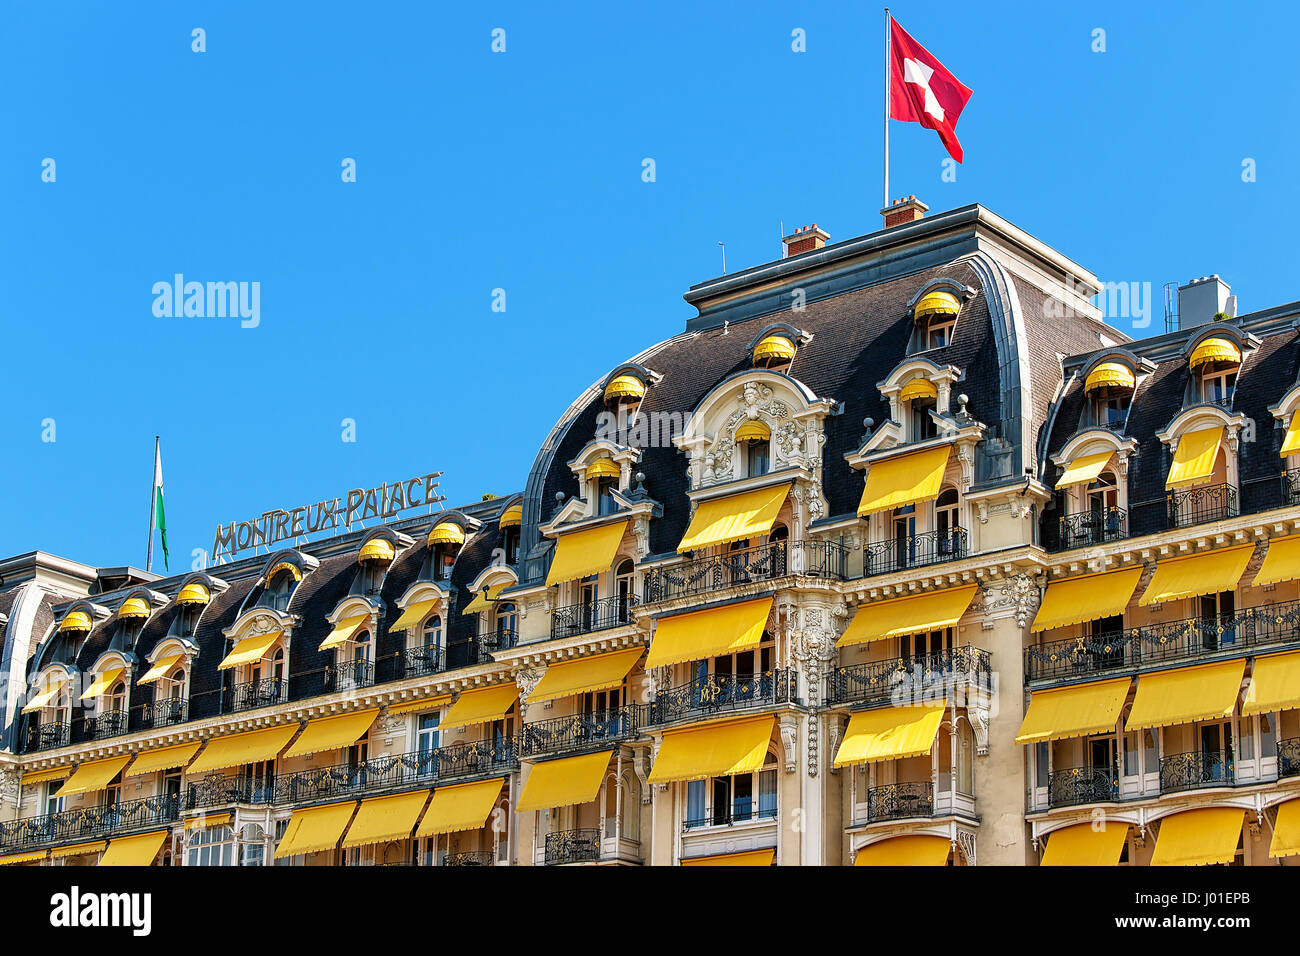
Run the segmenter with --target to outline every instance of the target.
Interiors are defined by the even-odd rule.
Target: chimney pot
[[[884,220],[884,227],[887,229],[922,219],[929,207],[912,195],[902,199],[896,199],[888,206],[881,210]]]
[[[815,223],[810,226],[797,227],[792,234],[783,237],[784,253],[786,258],[822,248],[830,238],[828,234],[822,230]]]

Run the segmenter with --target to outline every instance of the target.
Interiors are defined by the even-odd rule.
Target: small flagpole
[[[883,137],[884,151],[883,178],[883,201],[882,208],[888,209],[890,203],[889,182],[889,125],[891,78],[890,26],[891,22],[889,8],[885,8],[885,20],[884,99]]]
[[[158,467],[159,449],[159,436],[155,436],[155,459],[151,477],[149,533],[146,567],[146,572],[151,571],[153,546],[153,528],[155,519],[156,497],[156,488],[155,481]]]

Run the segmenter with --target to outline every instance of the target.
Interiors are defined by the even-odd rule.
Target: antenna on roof
[[[725,243],[721,241],[718,241],[717,244],[722,250],[722,274],[725,275],[727,270],[726,270],[725,247]]]

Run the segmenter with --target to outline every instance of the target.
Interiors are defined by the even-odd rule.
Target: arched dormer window
[[[777,370],[787,369],[796,355],[796,343],[788,336],[778,333],[773,333],[762,338],[754,347],[752,354],[753,367]]]
[[[501,544],[504,554],[505,563],[509,565],[517,565],[522,521],[522,507],[519,503],[504,510],[499,521],[499,526],[501,533]]]
[[[358,553],[359,570],[357,583],[360,593],[373,596],[380,592],[385,572],[396,556],[396,548],[392,541],[382,536],[376,536],[365,542]]]
[[[1087,427],[1101,427],[1120,432],[1124,429],[1136,383],[1135,373],[1129,366],[1119,361],[1105,361],[1090,370],[1085,380],[1084,389],[1087,402],[1087,413],[1083,425]]]
[[[430,574],[433,581],[449,581],[454,563],[466,539],[465,531],[458,523],[448,520],[440,523],[431,530],[427,540],[431,553]]]
[[[937,410],[938,389],[928,378],[918,377],[908,382],[899,393],[899,402],[903,409],[906,420],[906,433],[910,441],[923,441],[937,436],[937,427],[931,413]]]
[[[595,513],[601,515],[613,514],[618,508],[611,492],[618,490],[621,473],[620,466],[609,457],[600,457],[589,463],[586,472],[586,478],[589,484],[588,492],[594,499],[596,503]]]
[[[769,473],[771,465],[771,428],[756,418],[743,423],[735,432],[735,441],[741,450],[746,477],[757,477]]]
[[[604,390],[604,400],[607,412],[613,416],[618,435],[624,434],[629,426],[630,420],[644,397],[646,390],[646,384],[640,377],[629,372],[624,372],[617,375],[609,381]]]
[[[1194,401],[1213,404],[1226,408],[1231,408],[1238,373],[1242,360],[1242,352],[1231,339],[1212,336],[1198,343],[1189,357],[1189,368],[1193,377]]]
[[[266,585],[262,603],[280,612],[287,612],[288,607],[293,593],[302,576],[300,571],[294,566],[281,561],[271,572]]]
[[[926,351],[947,346],[951,343],[961,305],[960,300],[952,292],[935,289],[924,294],[912,308],[915,325],[915,351]]]

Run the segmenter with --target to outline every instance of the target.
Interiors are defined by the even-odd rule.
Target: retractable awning
[[[166,654],[158,659],[150,668],[137,682],[142,685],[152,683],[166,675],[179,661],[183,660],[185,655],[180,652]]]
[[[389,705],[387,713],[389,717],[430,711],[441,707],[451,702],[452,698],[450,695],[441,695],[393,705]]]
[[[341,845],[345,848],[406,839],[410,836],[432,790],[424,790],[381,797],[373,797],[362,801]]]
[[[1114,731],[1131,685],[1131,678],[1117,679],[1032,692],[1030,704],[1016,738],[1017,743],[1029,744]]]
[[[248,637],[239,641],[219,664],[217,669],[221,670],[258,662],[263,659],[270,648],[280,637],[282,632],[275,631],[270,633]]]
[[[68,796],[76,794],[93,792],[105,789],[132,758],[128,755],[123,757],[117,757],[82,763],[62,787],[59,792],[60,796]]]
[[[718,722],[664,733],[661,746],[650,773],[649,783],[684,781],[758,771],[764,763],[776,718],[772,714],[764,716]]]
[[[686,859],[681,860],[681,866],[758,866],[767,867],[772,865],[775,855],[775,848]]]
[[[518,699],[518,687],[513,681],[488,687],[463,691],[439,722],[442,730],[503,719]]]
[[[0,866],[19,864],[45,860],[48,851],[43,850],[0,856]]]
[[[1129,603],[1143,573],[1143,568],[1139,566],[1117,571],[1051,581],[1031,627],[1034,632],[1105,618],[1122,614]]]
[[[1269,852],[1270,857],[1275,858],[1300,854],[1300,800],[1293,799],[1278,805]]]
[[[1054,831],[1047,836],[1047,845],[1041,861],[1042,866],[1117,866],[1127,837],[1128,825],[1117,823],[1112,824],[1087,822],[1066,827]]]
[[[201,744],[197,742],[140,752],[130,766],[124,773],[124,777],[136,776],[186,765],[198,751]]]
[[[1140,675],[1133,705],[1125,725],[1126,732],[1229,717],[1234,710],[1244,674],[1245,661],[1241,659]]]
[[[406,630],[419,625],[439,602],[439,597],[427,600],[418,601],[405,608],[389,630],[394,631]]]
[[[857,515],[861,516],[931,500],[939,495],[952,446],[946,445],[872,462],[868,467],[864,489]]]
[[[528,698],[529,704],[612,688],[621,685],[644,651],[641,646],[630,649],[587,657],[550,665]]]
[[[972,585],[940,590],[917,595],[859,605],[852,622],[836,643],[839,647],[939,629],[956,625],[969,606],[978,588]]]
[[[1253,586],[1258,587],[1300,578],[1300,534],[1269,539],[1263,563],[1252,581]]]
[[[1245,813],[1244,809],[1214,807],[1184,811],[1161,819],[1151,866],[1226,864],[1232,862],[1241,834]]]
[[[1142,606],[1206,594],[1235,590],[1254,549],[1253,543],[1184,557],[1159,561],[1149,584],[1139,601]]]
[[[338,647],[351,639],[356,632],[364,626],[369,619],[369,615],[357,615],[345,618],[339,621],[319,646],[318,650],[323,651]]]
[[[611,567],[629,523],[627,519],[608,525],[565,533],[560,536],[555,551],[555,556],[547,575],[546,586],[550,586],[608,571]]]
[[[1114,455],[1113,450],[1100,453],[1078,457],[1069,462],[1062,475],[1054,487],[1061,489],[1079,484],[1090,483],[1096,479]]]
[[[22,709],[23,714],[32,713],[40,710],[56,698],[63,686],[68,680],[68,675],[60,673],[48,678],[45,687],[34,696],[28,702]]]
[[[596,799],[612,757],[611,751],[593,753],[536,763],[532,767],[516,808],[519,813],[589,803]]]
[[[342,803],[294,810],[284,835],[277,847],[274,855],[275,859],[332,849],[337,846],[357,805],[356,800]]]
[[[351,746],[368,731],[378,713],[378,708],[311,720],[293,745],[282,755],[287,758],[307,755]]]
[[[772,488],[765,488],[701,502],[698,506],[677,551],[683,552],[768,534],[792,486],[783,484]]]
[[[437,788],[416,833],[416,837],[425,837],[443,833],[479,829],[485,825],[501,792],[504,780],[496,778],[488,780]]]
[[[773,600],[769,597],[715,607],[659,619],[656,624],[646,664],[647,669],[747,650],[760,644]]]
[[[1179,437],[1166,483],[1167,490],[1204,483],[1213,475],[1224,432],[1223,426],[1185,433]]]
[[[883,760],[901,759],[929,753],[934,744],[945,709],[942,705],[886,707],[853,714],[834,761],[834,766],[840,767]]]
[[[49,856],[54,859],[100,852],[106,849],[108,841],[99,840],[52,848]]]
[[[194,774],[245,764],[274,759],[299,729],[297,722],[286,725],[212,739],[208,743],[206,748],[188,768],[187,773]]]
[[[945,866],[951,850],[951,842],[948,838],[932,835],[911,835],[891,838],[871,844],[859,850],[854,865],[860,866]]]
[[[1285,458],[1300,451],[1300,413],[1295,413],[1290,419],[1280,451],[1280,457]]]
[[[485,593],[479,592],[463,610],[462,614],[478,613],[488,610],[506,587],[510,586],[512,582],[505,582],[488,586]]]
[[[80,696],[79,700],[94,700],[104,695],[114,684],[124,672],[124,667],[111,667],[97,674],[91,684]]]
[[[1300,708],[1300,651],[1255,658],[1252,675],[1242,702],[1241,715],[1248,716]]]
[[[99,862],[98,866],[151,866],[159,851],[170,836],[170,831],[164,830],[124,837],[113,837]]]

